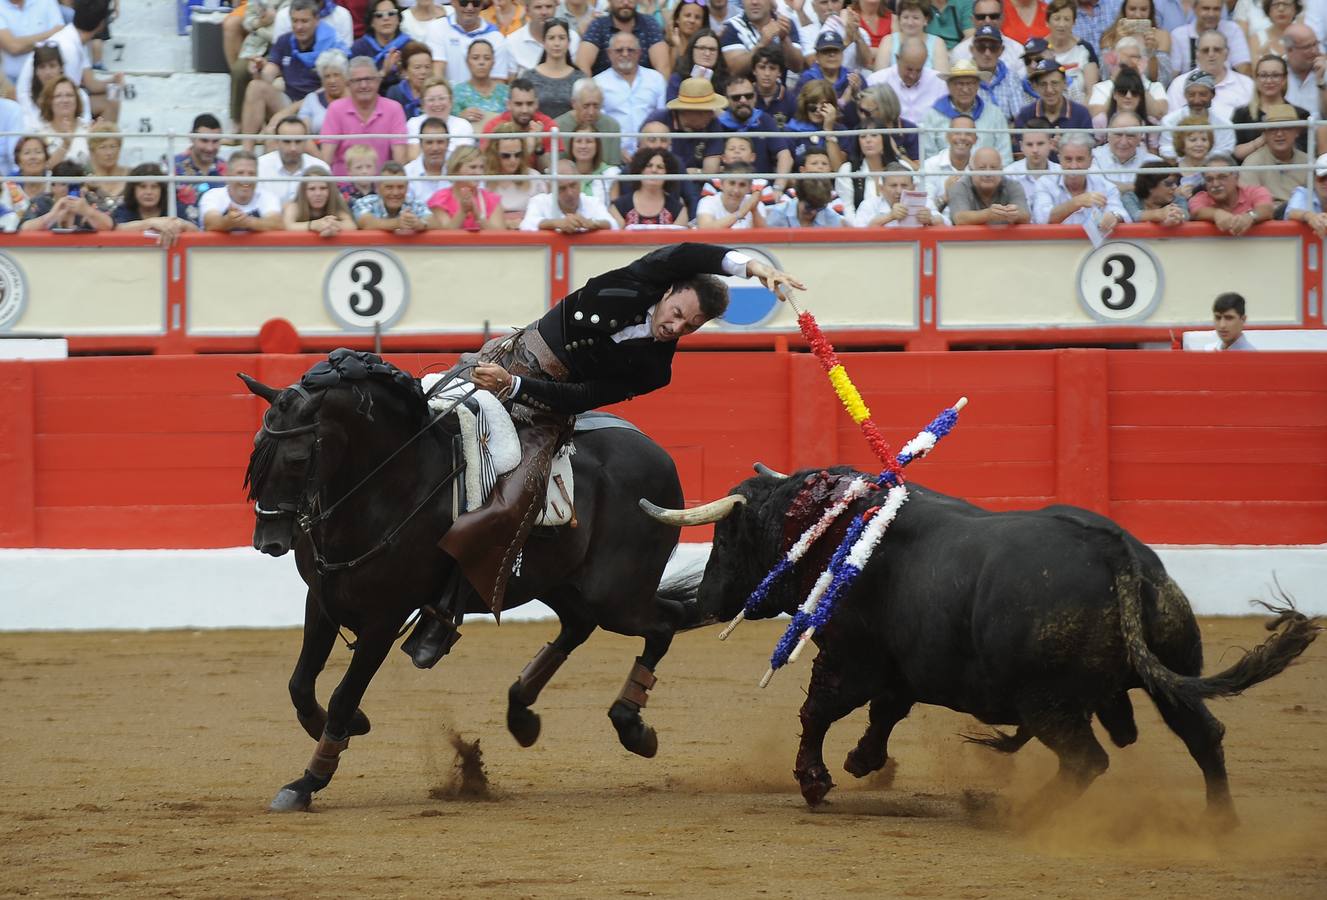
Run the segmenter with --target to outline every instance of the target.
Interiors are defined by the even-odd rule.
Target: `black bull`
[[[1143,687],[1203,771],[1210,814],[1234,821],[1222,746],[1224,728],[1205,706],[1204,698],[1232,695],[1279,673],[1315,639],[1318,625],[1287,606],[1268,627],[1277,633],[1224,671],[1203,679],[1201,635],[1188,602],[1153,551],[1106,517],[1066,505],[1025,512],[993,512],[911,483],[909,497],[867,567],[814,640],[819,649],[801,716],[803,731],[794,771],[806,802],[817,805],[834,785],[822,757],[822,742],[831,724],[869,702],[869,726],[844,767],[858,778],[885,766],[890,731],[918,702],[948,707],[992,725],[1014,725],[1017,732],[975,739],[1009,753],[1036,737],[1058,755],[1060,773],[1030,804],[1029,813],[1079,795],[1109,764],[1089,722],[1095,713],[1117,746],[1127,746],[1138,737],[1127,690]],[[835,468],[827,479],[807,471],[786,479],[768,476],[745,480],[729,497],[729,514],[716,525],[712,552],[698,591],[701,609],[714,619],[729,620],[792,541],[854,472]],[[841,522],[799,566],[800,578],[787,578],[756,617],[792,612],[803,600],[846,526]],[[879,495],[856,502],[856,513],[883,501]],[[806,518],[807,491],[820,495]],[[801,494],[802,514],[786,520]],[[676,521],[671,512],[655,511],[665,521]]]
[[[456,575],[454,562],[436,546],[452,520],[448,475],[458,471],[452,449],[453,417],[434,425],[417,382],[372,355],[337,351],[288,389],[276,389],[241,375],[250,391],[270,403],[245,476],[257,511],[254,548],[275,557],[294,550],[299,572],[308,586],[302,648],[288,687],[300,724],[319,745],[305,774],[279,791],[273,809],[302,809],[329,783],[350,737],[369,732],[369,720],[357,706],[411,612],[436,600]],[[558,667],[597,628],[644,638],[644,648],[609,715],[624,747],[643,756],[654,756],[658,739],[641,717],[655,667],[694,608],[670,598],[659,582],[680,531],[642,516],[634,500],[643,495],[675,507],[683,498],[673,461],[656,443],[635,430],[612,428],[578,434],[573,458],[577,526],[535,530],[525,545],[521,567],[509,582],[504,605],[510,609],[538,597],[559,616],[561,631],[531,662],[508,691],[508,729],[524,747],[535,743],[540,719],[530,708]],[[326,710],[316,701],[315,682],[335,642],[339,626],[356,634],[353,657]],[[476,597],[471,613],[487,613]]]

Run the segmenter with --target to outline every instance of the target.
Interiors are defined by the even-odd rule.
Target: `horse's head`
[[[255,503],[256,525],[253,540],[254,549],[279,558],[291,549],[297,515],[308,512],[316,491],[314,482],[318,455],[323,450],[318,415],[325,390],[310,392],[299,384],[283,389],[268,386],[244,374],[239,374],[249,391],[271,404],[256,435],[244,483],[248,490],[248,498]]]

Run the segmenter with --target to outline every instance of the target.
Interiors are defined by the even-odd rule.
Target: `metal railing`
[[[573,177],[557,171],[559,160],[567,154],[561,143],[574,137],[591,137],[599,141],[648,138],[676,140],[725,140],[733,137],[786,140],[809,137],[844,138],[876,133],[894,137],[917,134],[920,146],[937,131],[919,126],[910,128],[865,128],[829,131],[785,132],[781,131],[697,132],[596,132],[559,130],[467,135],[446,139],[478,144],[492,140],[533,139],[547,141],[551,149],[548,174],[521,174],[448,175],[445,171],[427,179],[454,182],[547,182],[555,192],[561,180],[570,177],[583,181],[608,177],[621,182],[657,181],[682,182],[723,178],[721,171],[667,175],[583,173]],[[292,138],[273,135],[216,132],[184,133],[168,132],[136,132],[56,133],[0,132],[0,137],[26,137],[112,140],[165,139],[167,148],[162,175],[9,176],[4,180],[15,183],[165,183],[167,216],[178,217],[177,192],[181,185],[280,182],[322,182],[329,176],[285,175],[266,176],[188,175],[175,172],[176,150],[184,140],[186,151],[195,139],[262,143],[269,146]],[[1052,130],[1052,134],[1136,134],[1268,130],[1267,122],[1233,124],[1161,125]],[[1307,128],[1307,162],[1297,165],[1238,165],[1237,172],[1284,171],[1289,168],[1303,168],[1306,189],[1313,193],[1318,128],[1327,122],[1312,118],[1281,127]],[[879,176],[879,172],[833,170],[827,173],[777,172],[743,173],[743,177],[776,181],[835,178],[865,179]],[[396,132],[347,135],[308,135],[305,143],[317,145],[384,140],[415,143],[432,135],[403,135]],[[940,134],[1019,135],[1045,129],[981,128],[946,129]],[[1137,175],[1138,167],[1092,167],[1070,171],[1084,175]],[[1193,170],[1176,164],[1150,168],[1150,172],[1186,175]],[[410,182],[419,176],[399,175],[373,175],[371,182]],[[1008,168],[982,171],[982,175],[1027,175],[1027,171]],[[912,176],[926,178],[942,174],[923,171],[924,158],[919,160]],[[352,181],[351,176],[334,174],[329,177],[340,182]]]

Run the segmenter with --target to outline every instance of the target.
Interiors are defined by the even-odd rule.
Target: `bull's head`
[[[786,477],[757,463],[755,468],[761,475],[741,483],[727,496],[693,508],[681,510],[664,509],[642,498],[640,505],[647,515],[665,524],[676,526],[715,524],[713,545],[699,590],[698,601],[701,609],[714,619],[726,621],[736,615],[750,593],[759,583],[779,549],[779,535],[768,531],[765,508],[770,493],[780,486]],[[782,515],[774,515],[774,526],[777,530]]]

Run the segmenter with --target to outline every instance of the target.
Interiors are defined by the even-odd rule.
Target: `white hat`
[[[1318,177],[1327,177],[1327,152],[1318,157],[1315,164],[1316,166],[1315,175]]]

